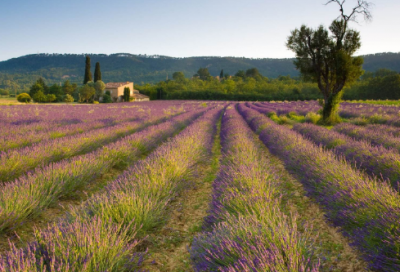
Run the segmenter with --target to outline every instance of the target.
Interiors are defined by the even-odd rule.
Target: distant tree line
[[[154,84],[166,79],[167,74],[171,77],[174,71],[182,71],[186,77],[190,77],[201,67],[207,67],[212,76],[220,75],[220,71],[233,75],[239,70],[246,70],[254,67],[258,69],[262,75],[271,78],[277,78],[281,75],[289,75],[293,78],[299,75],[293,64],[293,59],[255,59],[231,57],[206,57],[174,58],[170,57],[122,54],[114,54],[110,55],[100,54],[89,54],[93,65],[99,61],[102,66],[102,81],[107,82],[123,82],[131,80],[142,85],[147,83]],[[34,54],[0,62],[0,89],[8,90],[11,95],[29,91],[32,84],[39,78],[43,78],[49,86],[62,83],[68,79],[72,83],[82,84],[85,66],[81,64],[86,55],[78,54]],[[363,56],[364,60],[363,70],[374,72],[381,68],[386,68],[400,72],[400,53],[381,53]]]
[[[43,78],[39,78],[29,89],[29,93],[22,93],[17,96],[17,99],[21,102],[29,102],[32,100],[39,103],[47,103],[64,102],[68,103],[72,102],[91,103],[97,102],[101,99],[106,103],[112,102],[110,93],[104,93],[105,85],[103,81],[101,81],[101,75],[100,64],[98,61],[95,67],[94,82],[92,78],[90,57],[86,56],[84,79],[83,82],[84,84],[80,86],[67,80],[61,85],[54,84],[48,87]]]
[[[175,72],[171,80],[167,80],[161,81],[156,84],[150,84],[134,85],[143,94],[150,96],[151,100],[162,99],[183,99],[206,100],[233,100],[248,101],[261,100],[265,101],[276,100],[313,100],[322,98],[316,83],[305,81],[298,77],[284,76],[280,76],[277,78],[268,78],[261,75],[257,68],[252,68],[245,71],[240,70],[232,76],[226,73],[221,70],[219,77],[212,77],[207,68],[200,68],[192,78],[186,78],[183,72]],[[381,69],[375,72],[367,72],[357,81],[350,87],[344,89],[343,99],[350,100],[375,99],[400,99],[400,73],[386,69]]]

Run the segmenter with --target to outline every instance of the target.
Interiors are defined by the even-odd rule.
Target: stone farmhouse
[[[148,96],[139,93],[139,91],[134,89],[134,83],[132,82],[111,82],[106,84],[105,91],[109,91],[111,95],[112,100],[115,102],[122,102],[123,100],[124,90],[127,86],[130,90],[130,96],[134,98],[134,101],[148,101],[150,100]]]

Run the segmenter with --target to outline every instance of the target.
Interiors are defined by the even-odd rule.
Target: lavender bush
[[[17,180],[11,183],[5,184],[0,191],[0,231],[9,231],[15,226],[22,224],[25,219],[36,217],[42,213],[44,209],[54,203],[61,197],[67,196],[79,188],[83,188],[88,183],[95,178],[105,173],[112,167],[121,162],[130,162],[152,148],[171,135],[183,125],[184,126],[199,116],[203,112],[200,110],[180,115],[158,125],[151,126],[142,131],[123,138],[116,143],[110,144],[97,151],[69,160],[50,165],[37,172]]]
[[[316,199],[325,209],[327,218],[342,230],[353,242],[363,254],[365,258],[369,263],[372,269],[380,271],[400,271],[400,229],[398,223],[400,219],[400,200],[396,191],[388,184],[376,181],[368,178],[356,171],[342,161],[337,160],[333,153],[316,146],[303,138],[295,132],[285,127],[277,125],[266,117],[243,105],[239,105],[239,110],[253,129],[257,129],[260,124],[265,126],[259,137],[272,152],[284,160],[287,168],[303,182],[308,191],[309,195]]]
[[[190,251],[195,271],[318,271],[319,261],[312,258],[312,249],[313,245],[310,228],[300,232],[297,228],[297,218],[292,214],[287,215],[280,210],[279,178],[270,166],[271,164],[254,142],[252,133],[238,113],[232,108],[226,111],[222,119],[221,136],[223,148],[223,165],[218,176],[213,185],[213,199],[206,222],[205,231],[194,238]]]
[[[371,177],[381,177],[389,180],[393,187],[397,190],[399,190],[398,186],[400,181],[400,157],[396,150],[389,150],[380,146],[373,146],[364,140],[358,141],[337,132],[319,126],[308,124],[297,124],[292,128],[305,137],[320,145],[332,150],[336,154],[340,157],[344,157],[348,162],[358,169],[365,170]]]

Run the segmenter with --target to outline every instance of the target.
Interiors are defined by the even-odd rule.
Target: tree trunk
[[[328,125],[333,125],[339,123],[341,120],[338,114],[339,107],[343,92],[344,91],[340,91],[337,93],[329,96],[325,101],[323,109],[323,113],[322,120],[323,124]]]

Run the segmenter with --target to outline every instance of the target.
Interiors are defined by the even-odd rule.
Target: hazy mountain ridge
[[[83,78],[86,55],[91,55],[92,73],[96,62],[100,62],[103,80],[107,82],[114,81],[133,81],[137,83],[147,82],[154,83],[172,76],[172,72],[183,71],[186,77],[191,77],[201,67],[207,67],[213,76],[218,76],[222,68],[225,74],[233,75],[239,70],[244,70],[255,67],[259,70],[262,75],[272,78],[284,75],[297,76],[298,74],[293,64],[293,59],[257,59],[233,57],[211,57],[213,56],[178,58],[156,55],[135,55],[126,53],[108,54],[32,54],[0,62],[0,84],[5,85],[1,81],[10,80],[24,86],[37,77],[42,76],[51,84],[69,79],[73,82],[81,82]],[[386,68],[400,72],[400,53],[380,53],[364,56],[364,70],[369,71],[375,71],[380,68]]]

